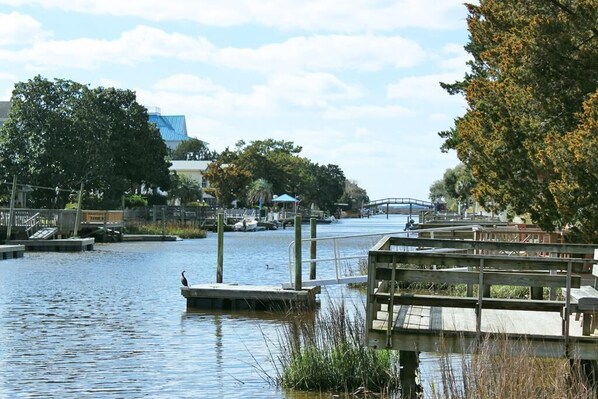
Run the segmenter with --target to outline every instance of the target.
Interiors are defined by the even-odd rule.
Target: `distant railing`
[[[434,208],[434,203],[427,201],[410,198],[385,198],[383,199],[375,200],[363,205],[363,207],[372,207],[389,204],[390,205],[405,205],[410,204],[430,208]]]

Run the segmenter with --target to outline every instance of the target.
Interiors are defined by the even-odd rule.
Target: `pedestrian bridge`
[[[371,201],[368,203],[363,205],[364,208],[369,208],[384,205],[416,205],[422,207],[433,208],[435,204],[429,201],[400,197],[402,198],[387,198]]]

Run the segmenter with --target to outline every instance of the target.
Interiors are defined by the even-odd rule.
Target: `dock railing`
[[[300,242],[308,244],[315,242],[317,245],[317,251],[321,256],[314,258],[302,258],[301,264],[314,264],[333,263],[334,267],[334,277],[319,278],[315,280],[303,280],[302,287],[308,287],[318,285],[357,283],[365,283],[367,280],[367,275],[359,275],[353,274],[347,275],[347,271],[354,273],[354,270],[346,267],[348,262],[352,262],[359,263],[359,260],[368,260],[368,250],[381,238],[385,236],[401,236],[412,237],[417,235],[422,232],[430,234],[451,232],[458,231],[472,231],[476,229],[481,229],[481,226],[473,225],[455,226],[416,230],[409,230],[347,235],[315,238],[303,238]],[[289,285],[293,285],[295,268],[295,241],[291,241],[288,248]],[[345,250],[349,247],[354,248],[354,245],[347,245],[356,241],[354,240],[360,240],[364,242],[371,241],[371,244],[366,247],[348,252]],[[326,248],[319,244],[327,244]]]
[[[538,340],[532,350],[539,356],[569,356],[574,353],[582,358],[596,359],[598,339],[588,341],[579,336],[572,339],[570,333],[571,315],[577,311],[577,303],[571,296],[571,290],[581,286],[581,274],[587,267],[589,254],[593,254],[595,246],[589,245],[475,241],[385,236],[369,252],[366,320],[369,346],[384,348],[437,352],[441,341],[455,352],[471,351],[480,340],[481,335],[501,332],[508,336],[509,331],[488,327],[498,320],[506,321],[512,312],[520,311],[552,313],[560,314],[561,332],[555,336],[540,334],[525,331],[523,327],[510,333],[514,337]],[[477,285],[477,296],[457,296],[446,293],[438,294],[432,289],[425,293],[404,289],[412,283],[443,285]],[[531,288],[527,299],[508,299],[491,297],[490,290],[491,285],[522,286]],[[543,286],[561,289],[561,296],[555,300],[543,298]],[[508,312],[499,318],[484,322],[484,314],[490,311],[494,318],[496,310]],[[413,321],[406,317],[414,309],[427,314]],[[467,309],[474,310],[474,324],[467,323]],[[444,320],[450,309],[456,320]],[[455,309],[465,309],[460,314]],[[448,328],[449,323],[458,327]]]

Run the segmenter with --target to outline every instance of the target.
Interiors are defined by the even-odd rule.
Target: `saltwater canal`
[[[180,271],[185,270],[190,284],[214,282],[216,278],[216,234],[210,233],[207,239],[172,242],[97,244],[94,251],[83,253],[26,253],[24,258],[0,261],[0,398],[70,398],[93,397],[122,398],[319,398],[321,395],[302,395],[283,392],[267,381],[267,375],[276,375],[270,358],[277,352],[278,336],[285,321],[273,314],[195,312],[187,311],[185,299],[180,295]],[[293,228],[283,230],[225,234],[224,281],[251,284],[277,284],[289,282],[288,247],[294,236]],[[346,219],[332,225],[318,225],[318,237],[403,231],[407,216],[378,216],[367,219]],[[324,288],[320,296],[323,308],[330,300],[339,299],[364,303],[363,294],[339,286]],[[360,238],[340,245],[343,254],[365,253],[378,238]],[[335,273],[332,263],[318,265],[318,277],[333,277]],[[331,245],[320,243],[318,256],[325,256]],[[303,226],[304,238],[309,236],[309,226]],[[309,247],[304,243],[304,258],[308,257]],[[304,276],[308,275],[309,266],[304,265]]]

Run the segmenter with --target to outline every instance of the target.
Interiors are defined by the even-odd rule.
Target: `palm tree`
[[[272,184],[263,178],[260,178],[254,181],[253,181],[248,191],[247,198],[248,202],[253,205],[257,202],[261,206],[261,205],[269,202],[272,198]]]

